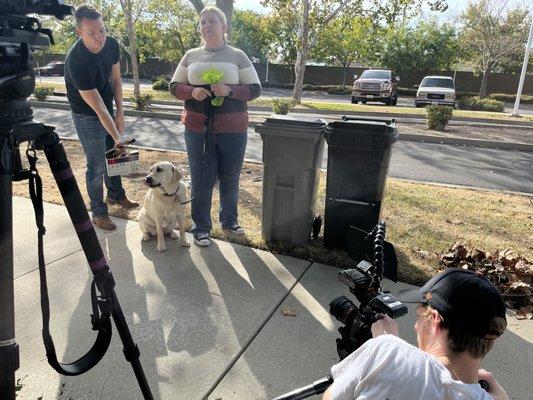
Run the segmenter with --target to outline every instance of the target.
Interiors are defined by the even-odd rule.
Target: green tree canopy
[[[265,62],[269,54],[270,46],[274,36],[269,29],[268,21],[259,13],[247,10],[235,10],[233,17],[233,31],[232,44],[241,49],[254,61]]]
[[[461,15],[458,20],[462,27],[460,34],[460,40],[466,51],[465,59],[469,62],[479,71],[484,72],[479,94],[485,97],[487,89],[489,74],[500,66],[510,62],[514,59],[520,59],[523,55],[531,18],[527,9],[520,7],[512,9],[507,8],[508,3],[503,0],[480,0],[475,3],[469,3],[468,7]]]
[[[311,55],[315,60],[324,62],[331,65],[340,65],[344,67],[343,80],[343,86],[346,82],[346,71],[351,63],[357,61],[363,63],[368,61],[375,41],[377,30],[370,17],[355,17],[346,13],[344,13],[334,19],[324,27],[318,40],[315,48],[311,50]]]
[[[200,45],[200,35],[198,31],[198,17],[195,10],[188,1],[182,0],[159,0],[157,1],[151,1],[148,11],[151,18],[152,28],[148,33],[150,40],[150,45],[152,56],[160,58],[173,63],[178,63],[187,50],[196,47]]]
[[[439,25],[435,19],[428,21],[421,21],[414,27],[407,27],[395,29],[386,29],[379,37],[380,45],[376,46],[377,51],[370,58],[378,65],[390,68],[397,71],[420,71],[424,72],[448,70],[456,63],[460,55],[460,48],[457,38],[457,33],[454,27],[448,24]]]

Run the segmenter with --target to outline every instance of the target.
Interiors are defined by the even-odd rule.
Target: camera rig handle
[[[302,387],[278,397],[273,400],[298,400],[302,399],[325,392],[328,387],[333,383],[333,378],[329,375],[325,377],[316,381],[309,385]]]

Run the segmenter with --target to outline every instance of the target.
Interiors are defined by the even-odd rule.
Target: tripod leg
[[[144,399],[153,399],[146,377],[139,359],[140,353],[138,346],[134,342],[125,319],[118,300],[113,289],[113,303],[111,307],[111,313],[124,347],[123,350],[126,360],[131,363],[138,382],[144,397]]]
[[[0,392],[2,399],[15,400],[15,372],[19,366],[19,350],[15,340],[14,298],[13,265],[13,234],[12,211],[12,168],[11,147],[9,138],[0,134],[0,308]]]
[[[112,316],[124,347],[124,353],[127,361],[131,363],[139,385],[145,399],[150,400],[154,399],[151,392],[139,359],[140,355],[138,347],[134,342],[114,290],[115,283],[104,256],[93,226],[90,221],[89,216],[82,197],[68,161],[66,154],[57,134],[50,127],[46,127],[48,134],[42,137],[40,143],[44,150],[51,169],[83,249],[103,298],[107,299]]]

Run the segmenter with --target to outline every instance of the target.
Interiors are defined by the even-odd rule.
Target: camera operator
[[[406,303],[418,303],[417,320],[414,326],[417,335],[418,349],[398,337],[397,323],[386,315],[372,325],[372,338],[331,369],[334,382],[323,395],[324,400],[382,399],[397,400],[427,399],[431,400],[446,399],[507,400],[507,394],[490,373],[480,368],[481,361],[493,346],[494,342],[504,331],[507,325],[505,315],[506,308],[504,300],[494,285],[481,275],[463,269],[451,268],[438,274],[420,288],[400,291],[398,299]],[[479,383],[482,379],[488,383],[488,391],[483,390]]]
[[[109,217],[107,206],[103,199],[103,182],[107,189],[107,203],[120,205],[125,208],[134,208],[139,205],[127,199],[119,176],[109,177],[106,171],[105,151],[121,145],[120,133],[124,133],[124,113],[122,103],[122,84],[119,59],[120,55],[118,42],[113,37],[107,37],[106,29],[100,12],[92,6],[83,5],[77,8],[75,15],[77,25],[76,32],[80,38],[70,49],[65,60],[65,81],[67,89],[67,96],[71,107],[74,124],[87,159],[86,182],[94,224],[101,229],[114,230],[116,226]],[[116,116],[113,117],[113,97],[116,105]]]

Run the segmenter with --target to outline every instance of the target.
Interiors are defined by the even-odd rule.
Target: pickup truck
[[[398,88],[399,77],[395,75],[393,71],[387,70],[372,69],[370,70],[366,70],[359,76],[354,74],[354,82],[351,97],[351,103],[357,104],[359,101],[364,104],[368,101],[376,101],[385,103],[385,105],[396,105],[398,98],[397,90]]]

